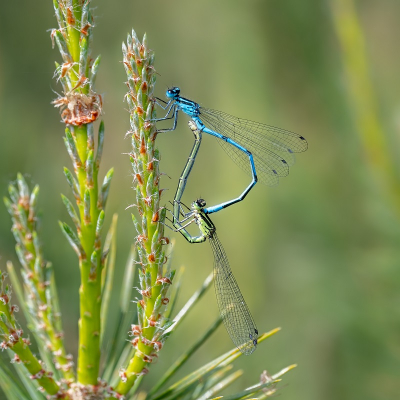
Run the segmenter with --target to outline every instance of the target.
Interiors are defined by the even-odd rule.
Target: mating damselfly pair
[[[176,87],[167,90],[166,95],[170,100],[166,102],[156,97],[155,102],[167,112],[165,116],[155,121],[174,120],[171,128],[158,130],[159,133],[176,130],[179,110],[185,112],[191,119],[189,125],[195,137],[195,142],[179,181],[173,204],[172,219],[173,229],[179,232],[191,243],[200,243],[209,240],[213,251],[214,263],[215,292],[220,313],[227,331],[237,348],[246,355],[251,354],[257,346],[258,330],[231,270],[227,256],[217,236],[215,226],[208,215],[221,210],[243,200],[258,180],[270,186],[278,184],[279,177],[288,175],[289,167],[294,161],[294,153],[306,151],[308,144],[304,137],[292,132],[271,126],[238,118],[219,111],[204,108],[192,101],[180,96],[180,89]],[[202,131],[219,139],[219,143],[227,153],[242,169],[251,174],[252,180],[239,197],[205,209],[206,203],[203,199],[198,199],[191,204],[191,209],[181,202],[187,181],[196,158],[202,140]],[[192,236],[185,228],[195,222],[200,229],[200,235]],[[187,208],[186,213],[182,206]]]

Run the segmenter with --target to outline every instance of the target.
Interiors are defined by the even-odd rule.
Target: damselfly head
[[[175,98],[179,96],[180,92],[180,88],[176,87],[175,87],[168,89],[166,93],[166,97],[169,98]]]
[[[203,199],[199,199],[195,200],[192,204],[192,208],[195,209],[199,210],[205,207],[206,205],[206,201]]]

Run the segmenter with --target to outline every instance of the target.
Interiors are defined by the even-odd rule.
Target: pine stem
[[[62,65],[57,67],[60,82],[63,84],[64,96],[54,100],[55,107],[60,107],[63,120],[70,127],[66,129],[65,142],[72,161],[76,178],[66,169],[65,172],[68,182],[72,188],[79,212],[75,212],[72,206],[67,200],[63,200],[76,226],[76,233],[63,222],[61,228],[79,257],[79,266],[81,274],[79,336],[78,367],[78,383],[85,385],[97,385],[99,376],[100,354],[102,269],[104,264],[103,248],[101,240],[101,229],[104,218],[104,209],[113,172],[110,170],[100,191],[97,180],[104,137],[104,125],[100,123],[98,147],[98,153],[95,159],[94,150],[93,123],[101,113],[101,96],[94,91],[94,81],[99,63],[99,58],[92,64],[89,45],[92,34],[93,20],[89,8],[90,0],[54,0],[54,6],[59,24],[59,28],[54,35],[64,61]]]
[[[138,377],[148,372],[146,366],[150,364],[162,346],[160,339],[163,329],[168,322],[163,316],[165,306],[169,301],[167,293],[175,273],[167,268],[164,271],[165,256],[163,245],[169,243],[168,239],[164,237],[164,229],[165,209],[160,209],[160,173],[158,168],[160,157],[159,152],[155,147],[156,129],[153,121],[155,117],[154,105],[152,98],[155,83],[154,56],[147,45],[146,34],[141,44],[133,30],[132,36],[128,35],[127,45],[123,44],[124,65],[128,78],[127,84],[129,89],[126,97],[131,114],[131,129],[130,133],[132,142],[131,162],[136,183],[136,205],[139,215],[139,221],[132,215],[138,235],[137,240],[137,247],[141,266],[139,270],[141,299],[138,303],[138,325],[133,327],[132,334],[138,336],[131,342],[136,349],[134,357],[130,360],[127,367],[120,374],[121,379],[116,388],[117,393],[126,394],[131,389]]]
[[[50,351],[57,362],[64,378],[71,380],[75,378],[70,357],[65,350],[60,318],[55,309],[55,305],[58,301],[51,285],[53,270],[51,264],[44,260],[37,227],[39,223],[36,208],[39,192],[39,187],[35,186],[31,193],[27,184],[22,175],[18,173],[16,185],[11,184],[9,187],[10,199],[6,198],[4,200],[13,222],[12,231],[17,242],[16,249],[23,267],[22,275],[25,282],[25,299],[36,331],[46,342],[46,351]]]
[[[17,307],[11,305],[11,291],[9,287],[4,285],[6,275],[0,271],[0,338],[3,340],[0,344],[1,349],[10,349],[14,354],[13,362],[24,365],[31,375],[30,380],[36,380],[46,393],[50,395],[65,395],[53,378],[50,372],[46,371],[38,359],[34,356],[29,348],[30,342],[29,338],[24,338],[22,329],[17,326],[14,316]]]

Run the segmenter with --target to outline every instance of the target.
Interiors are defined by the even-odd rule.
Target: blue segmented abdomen
[[[281,177],[287,176],[289,172],[289,166],[293,165],[294,161],[294,153],[302,152],[306,150],[308,146],[307,142],[304,137],[292,132],[260,123],[241,119],[216,110],[207,109],[200,107],[200,111],[198,119],[207,127],[215,131],[225,138],[226,137],[235,142],[250,152],[253,156],[258,178],[262,182],[270,186],[276,185]],[[229,141],[224,139],[218,141],[221,146],[235,162],[240,167],[246,172],[251,172],[248,157],[243,151],[232,145]]]

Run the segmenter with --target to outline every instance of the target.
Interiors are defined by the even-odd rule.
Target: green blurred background
[[[283,399],[310,400],[400,399],[400,224],[399,135],[400,129],[399,72],[400,1],[307,0],[230,1],[116,1],[94,0],[96,25],[93,55],[103,54],[96,89],[104,95],[106,145],[102,168],[116,167],[107,212],[108,222],[116,211],[119,215],[117,262],[121,272],[135,234],[127,206],[134,202],[130,163],[124,153],[130,150],[129,140],[123,140],[130,121],[123,102],[125,74],[122,66],[121,43],[133,26],[140,37],[145,31],[155,53],[158,76],[157,96],[163,97],[166,86],[180,85],[183,95],[212,108],[298,132],[307,138],[310,150],[298,156],[290,175],[273,189],[258,184],[244,202],[213,217],[236,276],[261,332],[280,326],[282,331],[262,345],[252,356],[239,359],[236,365],[246,370],[237,388],[255,383],[264,368],[272,373],[294,362],[299,367],[286,376],[279,394]],[[60,231],[56,220],[69,220],[60,198],[60,192],[70,195],[61,167],[71,165],[62,141],[63,129],[58,112],[49,104],[61,87],[52,78],[55,60],[60,61],[58,50],[52,50],[48,29],[56,26],[51,1],[2,2],[0,20],[0,194],[6,195],[8,183],[19,171],[41,186],[42,234],[46,258],[55,264],[68,350],[76,355],[79,275],[75,256]],[[249,180],[224,153],[213,138],[205,137],[183,201],[188,203],[201,195],[213,205],[237,195]],[[218,315],[212,289],[165,347],[159,360],[145,380],[143,388],[150,387],[174,358],[182,345],[192,343]],[[212,269],[212,254],[208,244],[192,246],[177,234],[173,263],[176,268],[185,267],[180,303],[184,303]],[[163,156],[162,169],[171,179],[163,177],[162,186],[170,189],[164,200],[172,199],[178,178],[193,141],[182,114],[178,131],[157,138]],[[190,363],[191,370],[232,346],[222,326]],[[0,207],[0,262],[3,270],[7,259],[16,260],[8,215],[4,207]]]

